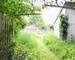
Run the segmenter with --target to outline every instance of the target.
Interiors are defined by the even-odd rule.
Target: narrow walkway
[[[29,51],[28,51],[28,55],[30,55],[28,58],[31,57],[30,59],[32,60],[59,60],[58,57],[48,49],[48,47],[45,45],[45,43],[43,42],[43,35],[42,36],[38,36],[39,35],[31,34],[31,33],[29,33],[27,34],[27,33],[22,32],[19,34],[19,36],[18,36],[20,41],[25,41],[26,42],[26,44],[23,44],[24,47],[27,44],[27,46],[25,48],[29,49]],[[23,33],[22,35],[21,33]],[[19,43],[20,44],[20,43]],[[31,54],[31,55],[30,55]]]
[[[38,50],[40,54],[40,58],[42,58],[42,60],[60,60],[56,57],[58,56],[53,55],[55,54],[51,52],[50,51],[47,46],[43,43],[43,39],[42,38],[44,37],[40,37],[37,42],[38,42]],[[41,56],[41,54],[42,54],[42,55]]]

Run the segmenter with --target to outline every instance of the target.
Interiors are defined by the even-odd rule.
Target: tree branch
[[[64,8],[62,8],[59,13],[54,22],[54,24],[55,24],[59,17],[63,9]]]
[[[15,16],[26,15],[41,15],[41,13],[26,13],[22,14],[15,14]]]
[[[45,6],[54,7],[63,8],[70,9],[74,9],[75,11],[75,8],[73,7],[63,5],[65,6],[53,5],[51,5],[45,4]]]

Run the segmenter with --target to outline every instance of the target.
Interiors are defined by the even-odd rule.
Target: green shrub
[[[46,34],[43,39],[44,39],[44,43],[47,45],[51,52],[52,51],[55,55],[56,53],[56,57],[57,56],[62,60],[75,60],[75,45],[69,44],[64,42],[53,35],[51,34]]]
[[[24,33],[19,33],[18,36],[15,41],[16,41],[16,46],[14,52],[15,50],[14,59],[17,60],[26,60],[24,59],[32,60],[32,59],[35,60],[35,56],[36,57],[38,53],[37,52],[36,48],[34,47],[37,47],[37,41],[36,43],[37,38],[34,34]],[[34,59],[33,59],[33,58],[34,58]]]
[[[14,50],[14,60],[27,60],[25,59],[30,60],[58,60],[58,59],[54,54],[50,52],[48,48],[46,47],[42,41],[42,38],[32,33],[22,33],[20,32],[15,40],[16,44],[16,46]]]

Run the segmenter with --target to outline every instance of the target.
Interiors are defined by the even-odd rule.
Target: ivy
[[[68,23],[68,17],[62,14],[60,17],[60,35],[63,40],[66,40],[67,39],[68,29],[69,24]]]

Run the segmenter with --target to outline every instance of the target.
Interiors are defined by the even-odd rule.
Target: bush
[[[56,57],[57,56],[62,60],[75,60],[75,45],[69,44],[64,42],[53,35],[51,34],[46,34],[43,39],[44,39],[44,43],[47,45],[51,52],[52,51],[55,55],[56,53]]]
[[[15,38],[16,44],[16,46],[14,52],[15,50],[14,59],[15,60],[25,60],[26,59],[31,60],[35,60],[36,57],[38,53],[36,49],[37,45],[37,41],[36,43],[37,38],[34,34],[24,33],[19,33],[16,39]]]
[[[47,49],[47,48],[43,43],[41,37],[38,36],[32,33],[26,33],[22,32],[24,33],[19,33],[16,39],[15,38],[16,46],[14,50],[14,60],[27,60],[25,59],[30,60],[58,60],[58,59],[54,54],[49,51],[49,49]]]
[[[75,44],[66,43],[59,39],[55,36],[51,34],[46,33],[48,34],[44,35],[43,39],[40,39],[42,38],[32,33],[20,33],[22,32],[18,33],[16,40],[15,38],[16,46],[14,50],[14,60],[26,60],[24,59],[31,60],[75,60]]]

